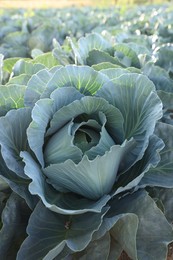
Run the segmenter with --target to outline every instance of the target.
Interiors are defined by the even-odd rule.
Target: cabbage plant
[[[18,105],[1,115],[0,122],[1,166],[1,176],[9,185],[16,195],[25,200],[32,212],[27,225],[27,236],[19,248],[16,259],[99,259],[117,259],[123,250],[133,259],[149,259],[148,256],[160,260],[166,259],[167,246],[173,239],[172,227],[166,219],[162,211],[148,193],[145,187],[156,185],[162,187],[172,187],[172,182],[169,173],[163,171],[164,180],[157,175],[157,167],[161,159],[160,152],[165,147],[159,131],[155,132],[156,126],[161,128],[163,123],[157,124],[158,120],[162,118],[162,103],[156,91],[153,83],[144,75],[122,71],[118,73],[116,68],[97,71],[87,66],[68,65],[64,67],[55,67],[49,70],[45,68],[35,73],[29,80],[26,87],[20,92],[21,86],[8,86],[9,89],[13,87],[10,95],[12,100],[23,100],[23,104]],[[1,253],[6,252],[2,247]]]

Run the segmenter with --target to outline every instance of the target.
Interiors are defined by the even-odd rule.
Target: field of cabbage
[[[171,4],[133,7],[129,10],[121,8],[107,8],[103,9],[87,7],[79,8],[24,10],[1,10],[0,15],[0,225],[0,259],[5,260],[85,260],[89,259],[112,260],[128,259],[137,260],[171,260],[171,243],[173,239],[173,64],[173,9]]]

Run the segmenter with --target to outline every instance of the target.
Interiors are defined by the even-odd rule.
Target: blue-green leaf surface
[[[31,156],[30,154],[26,152],[22,152],[21,155],[22,156],[26,166],[25,167],[25,174],[33,180],[29,186],[29,191],[34,195],[38,195],[41,199],[45,206],[51,210],[61,214],[81,214],[87,212],[101,212],[102,209],[106,204],[110,198],[109,194],[102,197],[102,198],[96,201],[90,200],[77,195],[73,193],[60,193],[47,183],[45,176],[40,167],[36,162]]]
[[[19,177],[18,175],[9,169],[5,163],[3,157],[2,159],[1,151],[0,153],[0,178],[2,178],[11,189],[21,197],[25,199],[30,208],[34,208],[35,205],[37,201],[37,198],[30,193],[28,189],[28,184],[29,186],[30,181],[28,178],[27,180],[25,175],[24,178]],[[3,188],[0,183],[0,189]]]
[[[96,64],[92,65],[92,68],[94,68],[94,70],[98,71],[114,68],[120,68],[121,70],[121,66],[114,64],[110,62],[103,62]]]
[[[165,91],[159,90],[161,91],[157,91],[157,92],[159,96],[162,101],[163,105],[163,116],[161,120],[162,122],[173,125],[173,115],[172,117],[173,113],[173,93],[170,93]]]
[[[3,58],[4,58],[3,54],[0,54],[0,85],[2,83],[3,75]]]
[[[21,109],[14,110],[10,110],[6,115],[6,116],[0,118],[0,139],[1,149],[2,155],[5,161],[8,166],[8,168],[23,178],[27,178],[24,173],[24,165],[20,156],[20,152],[24,150],[30,151],[30,147],[29,149],[26,133],[26,130],[28,126],[31,121],[31,112],[30,108],[19,108]]]
[[[31,106],[32,108],[36,102],[36,101],[40,99],[40,97],[44,91],[47,86],[47,82],[48,82],[55,72],[53,69],[49,70],[48,69],[44,69],[40,71],[33,75],[32,76],[28,82],[26,91],[25,96],[25,105],[27,106]],[[56,68],[59,69],[59,67]]]
[[[114,56],[118,58],[122,64],[126,66],[127,67],[134,66],[132,67],[140,68],[140,62],[137,55],[135,51],[128,46],[128,45],[124,43],[119,43],[121,44],[116,44],[114,47]]]
[[[148,190],[150,195],[156,202],[161,208],[161,209],[166,217],[170,224],[172,224],[173,220],[173,205],[172,201],[173,195],[173,188],[166,188],[156,187],[152,187],[147,189]]]
[[[69,65],[61,68],[59,67],[52,68],[51,70],[45,69],[42,70],[32,76],[27,85],[27,88],[25,96],[25,105],[29,106],[33,106],[36,101],[41,98],[50,97],[50,94],[56,89],[60,87],[65,87],[72,86],[79,90],[79,91],[85,95],[91,95],[95,93],[99,88],[101,88],[104,83],[109,81],[109,78],[107,76],[100,73],[91,68],[86,66],[82,66],[78,67],[73,65]]]
[[[32,116],[33,120],[32,121],[27,129],[27,136],[29,145],[32,150],[35,154],[38,160],[42,166],[44,166],[43,151],[44,140],[44,136],[46,131],[46,128],[49,122],[49,120],[52,116],[54,114],[55,108],[53,100],[48,99],[44,99],[39,101],[38,102],[35,106],[32,111]],[[43,104],[42,106],[39,104]]]
[[[45,164],[47,165],[55,163],[63,162],[67,160],[68,159],[70,159],[77,163],[78,162],[82,159],[82,151],[77,146],[73,144],[73,135],[71,135],[70,130],[73,124],[74,123],[70,122],[63,127],[51,138],[50,139],[46,145],[44,150],[44,154]]]
[[[65,49],[64,51],[60,45],[60,49],[59,47],[55,47],[52,51],[53,56],[56,58],[57,62],[63,66],[67,65],[71,63],[71,57],[68,52],[67,53]],[[68,37],[67,38],[68,40]]]
[[[104,155],[105,152],[110,150],[110,149],[115,143],[113,139],[111,137],[107,131],[105,127],[107,120],[106,121],[106,116],[101,112],[100,111],[99,116],[100,120],[102,124],[102,127],[100,133],[100,141],[99,139],[98,143],[85,153],[91,161],[93,159],[98,155]]]
[[[77,260],[84,260],[91,259],[98,260],[102,259],[103,260],[107,260],[110,252],[111,242],[111,237],[108,231],[104,236],[97,240],[91,241],[89,245],[81,252],[75,254],[74,257]]]
[[[165,110],[169,109],[172,110],[173,108],[173,93],[167,92],[165,91],[167,90],[161,91],[163,90],[158,90],[157,93],[162,101],[163,105],[163,109]]]
[[[121,114],[119,110],[115,107],[109,104],[104,98],[86,96],[78,100],[76,100],[68,105],[63,107],[57,111],[54,115],[52,120],[50,122],[50,127],[47,132],[47,136],[55,132],[72,119],[80,115],[84,114],[88,115],[89,118],[96,117],[97,119],[97,115],[101,112],[103,112],[106,116],[107,121],[107,125],[106,127],[111,136],[115,141],[115,142],[119,144],[123,142],[124,138],[123,125],[123,119]]]
[[[93,233],[99,228],[102,222],[103,217],[106,211],[105,209],[100,213],[87,213],[80,215],[73,216],[69,215],[64,215],[55,213],[49,210],[41,203],[39,203],[31,216],[27,230],[29,236],[24,242],[21,248],[18,253],[17,260],[28,259],[40,259],[49,260],[53,259],[60,254],[63,249],[66,245],[74,252],[83,250],[89,243],[91,241]]]
[[[138,226],[136,239],[137,243],[137,259],[140,260],[149,259],[154,260],[156,259],[161,260],[166,259],[167,250],[167,246],[173,239],[173,231],[171,225],[167,221],[164,215],[151,198],[145,191],[141,190],[130,195],[129,194],[120,199],[116,198],[112,200],[111,207],[109,212],[110,216],[115,214],[130,213],[135,214],[138,218],[139,222]]]
[[[51,137],[45,146],[44,153],[44,157],[46,165],[63,162],[69,159],[73,160],[77,164],[82,158],[83,154],[87,154],[90,159],[97,156],[105,153],[105,151],[109,150],[114,143],[112,139],[106,134],[104,130],[100,133],[101,127],[97,121],[90,119],[88,121],[84,121],[80,123],[76,123],[71,121],[65,125]],[[91,140],[87,141],[86,135]],[[97,154],[95,150],[99,151]],[[101,138],[100,136],[101,133]]]
[[[2,213],[2,221],[3,225],[0,231],[0,250],[1,258],[4,259],[16,259],[16,255],[21,243],[22,243],[26,236],[26,228],[28,220],[30,213],[30,211],[25,203],[23,199],[20,198],[17,194],[13,193],[10,196]]]
[[[141,181],[140,185],[145,187],[146,186],[155,186],[169,188],[173,188],[173,159],[172,161],[173,155],[173,134],[172,136],[173,130],[173,126],[163,123],[159,122],[157,125],[155,132],[164,141],[165,145],[164,149],[160,152],[160,163],[155,168],[151,168],[145,175],[143,179]]]
[[[51,68],[55,66],[60,65],[60,64],[57,59],[53,56],[52,52],[47,52],[49,53],[43,53],[39,55],[32,60],[32,64],[41,64],[47,67],[47,68]]]
[[[15,85],[13,84],[20,85],[24,85],[26,86],[28,82],[31,77],[31,75],[25,74],[20,74],[20,75],[10,78],[10,79],[6,85],[6,86],[11,85]]]
[[[123,191],[129,190],[132,189],[137,189],[139,188],[141,184],[140,182],[145,175],[147,176],[150,171],[150,169],[154,169],[160,161],[160,151],[163,149],[164,145],[163,141],[161,139],[154,135],[152,135],[149,140],[149,144],[142,158],[142,159],[137,162],[127,171],[121,175],[119,177],[117,182],[114,187],[115,189],[115,194],[117,194]]]
[[[108,62],[121,67],[126,67],[125,65],[121,63],[119,59],[115,56],[116,57],[112,57],[109,53],[105,51],[97,50],[94,49],[90,51],[86,60],[87,65],[90,66],[91,66],[105,62]]]
[[[85,37],[81,37],[78,41],[78,47],[76,47],[73,43],[71,39],[69,39],[70,41],[71,47],[73,51],[75,56],[76,62],[83,65],[86,64],[86,59],[90,51],[94,49],[99,50],[105,50],[111,47],[111,43],[109,42],[105,39],[99,34],[95,33],[90,33],[92,34],[89,34]]]
[[[72,86],[79,90],[82,94],[87,95],[92,95],[96,93],[103,85],[105,83],[109,81],[109,79],[107,76],[100,73],[96,71],[92,68],[87,66],[82,66],[68,65],[66,66],[61,68],[56,72],[48,83],[47,88],[43,96],[45,97],[49,97],[52,91],[56,89],[56,88],[63,87]]]
[[[120,76],[127,73],[131,73],[130,72],[128,69],[120,68],[115,68],[117,69],[113,68],[108,68],[106,69],[101,69],[100,72],[106,75],[112,80],[119,77]]]
[[[101,226],[98,231],[95,232],[93,236],[93,240],[96,241],[101,238],[108,232],[110,233],[115,248],[110,248],[110,259],[118,259],[118,258],[123,250],[133,259],[137,259],[136,242],[136,237],[138,226],[139,220],[138,222],[138,217],[133,213],[125,213],[119,214],[119,212],[113,211],[110,209],[104,218]]]
[[[63,163],[53,164],[43,169],[44,174],[48,177],[47,181],[52,184],[52,186],[59,191],[71,191],[76,193],[82,195],[87,198],[96,200],[100,198],[104,195],[109,193],[116,179],[117,172],[119,168],[121,162],[127,155],[133,146],[134,144],[133,139],[129,141],[125,141],[122,145],[116,145],[112,146],[110,150],[106,152],[103,156],[97,156],[94,160],[90,161],[87,156],[84,156],[81,161],[76,165],[72,160],[68,160]]]
[[[102,97],[110,102],[109,103],[118,108],[121,112],[123,116],[124,122],[124,126],[125,138],[129,139],[132,137],[137,141],[137,145],[134,149],[129,156],[129,161],[127,167],[133,164],[137,158],[141,159],[146,148],[147,148],[149,136],[153,133],[155,125],[158,119],[160,119],[162,115],[162,105],[161,101],[155,92],[155,88],[152,82],[145,76],[133,73],[134,74],[127,74],[123,75],[116,79],[112,80],[113,82],[106,84],[97,92],[97,96]]]
[[[167,44],[169,45],[162,46],[155,51],[155,56],[156,54],[157,59],[155,64],[168,71],[172,68],[173,64],[173,60],[172,62],[173,56],[173,48],[172,44]]]
[[[136,236],[138,227],[138,222],[139,222],[138,218],[135,214],[131,213],[126,213],[128,214],[123,214],[119,216],[119,218],[112,228],[111,228],[110,232],[113,238],[120,244],[123,249],[128,255],[131,259],[137,260],[136,240]],[[107,218],[107,222],[109,221]]]
[[[74,88],[70,87],[66,87],[68,88],[64,88],[55,90],[56,91],[51,94],[51,99],[42,99],[37,102],[32,111],[32,119],[33,119],[28,129],[27,130],[27,135],[29,144],[31,148],[34,152],[42,166],[44,166],[43,149],[44,142],[45,140],[44,139],[49,122],[53,117],[54,113],[62,107],[67,105],[75,100],[76,100],[80,99],[83,95]],[[58,122],[59,126],[60,122]]]
[[[155,65],[151,62],[149,62],[144,66],[143,66],[142,70],[144,75],[148,75],[147,76],[155,85],[157,90],[160,90],[169,92],[173,92],[173,81],[170,77],[167,71],[164,69],[160,67]]]
[[[13,68],[13,70],[14,76],[18,76],[22,74],[32,75],[45,68],[45,66],[44,65],[39,63],[37,64],[32,64],[32,63],[27,61],[23,59],[20,59],[20,60],[16,62]]]
[[[97,92],[97,96],[102,97],[109,101],[109,102],[120,110],[122,114],[124,119],[124,123],[125,137],[129,138],[137,136],[144,135],[144,132],[147,130],[149,136],[152,132],[153,133],[156,121],[161,118],[162,114],[162,104],[160,100],[155,91],[155,88],[152,82],[145,76],[133,73],[134,74],[127,74],[123,75],[118,78],[113,80],[113,84],[111,83],[106,84]]]

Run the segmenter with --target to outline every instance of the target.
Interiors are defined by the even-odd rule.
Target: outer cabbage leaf
[[[137,55],[135,51],[126,44],[124,43],[120,43],[122,44],[116,44],[113,48],[114,52],[114,56],[118,58],[121,63],[127,67],[134,66],[132,67],[140,68],[141,66],[140,67],[140,62]]]
[[[22,243],[26,236],[26,227],[28,223],[28,219],[31,213],[29,209],[25,203],[24,200],[20,198],[17,194],[13,193],[12,193],[9,199],[7,200],[6,205],[2,213],[2,221],[3,225],[0,231],[0,246],[1,258],[4,259],[15,259],[21,243]]]
[[[137,215],[133,213],[124,213],[120,214],[117,212],[112,213],[111,209],[110,209],[104,218],[102,224],[99,229],[99,230],[94,233],[93,238],[93,242],[97,243],[98,239],[105,237],[104,236],[108,231],[111,236],[111,238],[115,248],[110,248],[109,256],[113,258],[109,258],[111,259],[118,259],[118,258],[123,250],[127,252],[129,256],[133,259],[137,259],[136,242],[136,237],[138,226],[139,221]]]
[[[111,237],[108,231],[103,237],[97,240],[90,242],[90,244],[81,252],[74,254],[74,258],[77,260],[82,259],[80,260],[88,259],[92,259],[98,260],[102,259],[103,260],[107,260],[110,252],[111,241]],[[114,259],[116,259],[115,257],[114,255]]]
[[[153,187],[149,189],[148,188],[150,196],[155,200],[158,206],[161,206],[161,209],[166,217],[170,224],[172,224],[173,220],[173,205],[172,201],[173,195],[173,188],[165,188],[157,187]]]
[[[59,64],[63,66],[68,65],[72,63],[71,55],[65,50],[62,50],[64,49],[60,46],[57,47],[56,45],[52,51],[53,57],[55,57],[55,58]]]
[[[23,178],[29,179],[25,176],[24,171],[24,165],[21,158],[20,157],[20,151],[25,150],[30,151],[28,144],[26,133],[26,129],[28,128],[29,124],[31,121],[31,109],[29,108],[21,108],[16,110],[12,110],[7,113],[5,117],[1,117],[0,120],[0,140],[2,156],[8,166],[8,168]]]
[[[101,62],[110,62],[110,63],[119,65],[122,67],[128,67],[132,66],[133,67],[139,68],[141,67],[140,62],[137,55],[135,51],[128,46],[127,44],[123,43],[119,44],[117,44],[112,47],[111,47],[108,49],[103,50],[95,49],[96,48],[91,49],[86,60],[86,63],[91,66],[91,65],[100,63]]]
[[[41,202],[38,204],[31,217],[27,231],[29,235],[21,247],[17,259],[22,259],[24,255],[31,257],[31,255],[39,259],[53,259],[60,256],[63,251],[67,255],[75,252],[82,251],[79,253],[74,255],[78,260],[78,256],[82,255],[87,256],[92,252],[97,257],[97,250],[101,242],[104,247],[107,255],[111,256],[110,238],[109,240],[107,230],[102,237],[95,239],[95,233],[98,233],[103,224],[104,225],[116,242],[116,246],[122,245],[118,247],[120,253],[122,247],[132,259],[137,259],[142,260],[149,255],[156,259],[156,257],[161,260],[166,258],[167,244],[173,239],[173,232],[171,227],[166,220],[163,214],[157,207],[153,200],[149,197],[145,191],[139,191],[129,195],[127,195],[122,198],[115,197],[111,202],[111,209],[106,209],[99,214],[93,213],[88,213],[74,216],[64,215],[60,215],[52,212],[45,208]],[[67,245],[71,252],[64,247]],[[34,250],[35,247],[40,248],[40,250]],[[108,241],[104,241],[106,237]],[[47,243],[47,239],[49,239],[49,243]],[[132,241],[131,237],[135,238]],[[96,246],[93,248],[94,243]],[[87,225],[86,223],[91,223]]]
[[[172,241],[173,237],[173,231],[171,225],[167,221],[164,215],[156,205],[154,201],[147,194],[143,189],[132,194],[128,194],[121,198],[116,197],[111,201],[110,205],[110,209],[106,216],[110,216],[111,217],[115,215],[115,214],[130,213],[137,215],[139,222],[136,239],[137,245],[137,259],[141,260],[150,258],[151,259],[156,259],[161,260],[166,259],[167,251],[167,245]],[[126,251],[129,255],[130,257],[129,251]]]
[[[115,68],[117,69],[112,68],[108,68],[106,69],[101,69],[100,72],[106,75],[112,80],[119,77],[120,76],[127,73],[131,73],[130,72],[128,69],[120,68]]]
[[[104,70],[105,69],[116,68],[120,68],[122,67],[115,64],[108,62],[103,62],[93,65],[92,66],[93,69],[97,71]]]
[[[111,236],[110,249],[108,260],[114,260],[119,258],[120,257],[123,250],[123,249],[119,243]]]
[[[140,185],[144,186],[155,186],[169,188],[173,188],[173,174],[172,176],[173,170],[173,164],[172,160],[173,156],[173,140],[172,136],[173,130],[173,126],[164,123],[158,122],[157,126],[155,131],[158,136],[161,137],[165,144],[165,145],[164,149],[160,152],[160,161],[156,168],[152,168],[150,169],[141,181]]]
[[[120,61],[115,55],[115,57],[111,56],[108,52],[99,50],[97,50],[94,49],[90,51],[86,60],[87,65],[91,66],[105,62],[108,62],[114,65],[119,65],[117,66],[123,67],[125,68],[126,66],[122,63]]]
[[[3,77],[3,59],[4,57],[1,53],[0,56],[0,85],[2,83]]]
[[[19,59],[15,64],[13,68],[12,76],[9,80],[7,84],[9,85],[12,84],[26,85],[25,86],[29,83],[28,82],[32,76],[41,70],[42,70],[46,67],[42,64],[37,63],[35,64],[30,63],[32,62],[27,61],[24,59]]]
[[[135,42],[129,42],[127,43],[128,47],[129,47],[133,50],[134,50],[136,54],[137,54],[139,59],[140,59],[139,57],[141,54],[146,56],[151,59],[151,51],[149,47],[149,46],[146,45],[145,47],[145,42],[143,45],[141,41],[141,43],[138,43],[134,41]],[[140,36],[142,36],[141,34]]]
[[[4,59],[14,57],[14,58],[17,57],[21,57],[19,58],[24,57],[22,58],[28,57],[28,48],[25,48],[27,47],[21,45],[15,46],[15,49],[14,46],[10,46],[10,44],[8,43],[3,43],[5,44],[1,44],[0,51],[4,56],[6,58]]]
[[[29,259],[33,258],[40,259],[49,260],[53,259],[60,254],[66,244],[72,251],[81,251],[88,245],[92,238],[93,233],[98,230],[102,222],[107,209],[103,209],[101,213],[87,213],[80,215],[73,216],[69,215],[63,215],[54,213],[49,210],[40,202],[35,209],[31,216],[27,230],[29,237],[25,240],[18,253],[17,260],[24,259],[22,258]]]
[[[157,66],[150,62],[149,62],[142,68],[142,72],[146,75],[147,75],[150,80],[155,84],[157,90],[161,90],[169,92],[173,92],[173,81],[170,77],[167,71],[164,69],[158,66]]]
[[[50,97],[50,94],[56,89],[62,87],[70,87],[68,86],[74,87],[79,90],[82,94],[87,95],[92,95],[100,88],[101,88],[104,83],[109,81],[109,78],[105,75],[101,74],[93,69],[89,67],[85,66],[78,67],[73,65],[68,65],[62,68],[58,66],[49,70],[43,70],[32,76],[32,77],[28,83],[26,92],[25,97],[25,105],[33,106],[35,102],[41,98]]]
[[[3,184],[5,183],[0,183],[0,190],[3,190],[3,187],[7,185],[10,185],[7,187],[9,187],[16,193],[20,196],[25,199],[30,208],[34,208],[34,207],[37,202],[37,198],[34,196],[32,196],[28,189],[28,186],[30,182],[28,179],[19,177],[16,173],[10,170],[9,169],[5,163],[3,159],[0,150],[0,178],[5,181],[6,185]]]
[[[25,50],[26,55],[27,57],[28,48],[27,44],[28,36],[29,36],[28,32],[21,31],[17,31],[15,32],[10,32],[6,35],[5,36],[3,39],[3,43],[10,45],[8,46],[12,48],[13,48],[14,52],[19,48],[20,45],[24,51]],[[16,56],[17,57],[21,57],[22,53],[21,51],[21,54]]]
[[[26,86],[28,82],[31,77],[31,75],[25,74],[21,74],[21,75],[10,78],[6,85],[7,86],[12,84],[15,85],[13,84],[20,85],[24,85]]]
[[[157,49],[155,53],[156,59],[157,57],[156,64],[157,65],[163,68],[167,71],[170,71],[168,70],[172,69],[173,63],[173,44],[167,44],[169,45],[164,45]]]
[[[124,121],[125,138],[137,137],[139,138],[142,134],[144,137],[144,132],[147,130],[149,136],[153,133],[156,121],[161,118],[162,114],[162,104],[155,91],[155,87],[149,79],[145,76],[133,73],[134,74],[126,74],[114,79],[113,83],[109,82],[102,87],[96,94],[96,95],[105,99],[109,101],[109,103],[118,108],[121,112],[123,116]]]
[[[163,105],[163,116],[161,120],[164,124],[165,123],[173,125],[173,93],[171,93],[163,91],[159,90],[161,91],[157,91],[158,94],[162,101]]]
[[[126,169],[136,161],[142,158],[144,152],[148,145],[148,140],[150,136],[153,132],[157,120],[161,118],[162,114],[162,103],[155,91],[155,88],[152,82],[145,76],[134,73],[130,74],[128,73],[112,80],[112,82],[109,82],[102,87],[96,94],[96,96],[102,97],[107,100],[111,104],[120,110],[123,116],[124,121],[124,125],[123,125],[125,136],[128,140],[132,137],[136,140],[137,144],[136,148],[132,152],[128,157],[129,161],[127,164],[122,167],[122,171]]]
[[[13,70],[14,76],[18,76],[22,74],[32,75],[45,68],[45,66],[44,65],[40,63],[36,64],[32,64],[32,63],[23,59],[20,59],[20,60],[16,62],[13,68]]]
[[[0,174],[13,191],[14,191],[26,200],[28,204],[31,208],[35,206],[35,199],[29,192],[27,188],[30,182],[27,176],[25,175],[23,170],[24,164],[23,164],[19,154],[21,149],[26,149],[27,144],[26,137],[26,129],[30,122],[31,118],[29,110],[25,108],[17,109],[24,106],[24,95],[26,87],[18,85],[11,85],[7,86],[1,86],[1,99],[0,103],[1,109],[0,115],[2,116],[6,114],[6,117],[1,117],[0,122],[1,127],[0,136],[1,149],[0,154],[0,166],[1,164]],[[9,112],[7,112],[11,109],[16,109]],[[19,121],[23,119],[23,122]]]
[[[79,90],[82,94],[87,95],[91,95],[96,94],[94,93],[103,86],[103,84],[109,81],[109,78],[105,75],[101,74],[93,69],[87,66],[82,66],[68,65],[64,67],[63,67],[58,70],[57,71],[52,78],[48,83],[47,88],[44,94],[44,97],[49,97],[50,93],[57,88],[62,87],[72,86]]]
[[[128,253],[129,257],[130,257],[135,260],[136,259],[137,259],[136,240],[136,235],[139,221],[137,216],[135,214],[131,213],[126,213],[128,214],[124,214],[117,216],[119,217],[117,221],[112,228],[111,227],[110,233],[116,242],[117,240],[118,244],[120,244],[124,251]],[[109,223],[108,219],[107,218],[107,223]]]
[[[55,66],[60,65],[61,65],[58,61],[53,55],[52,52],[47,52],[49,53],[44,53],[40,55],[39,55],[35,58],[31,61],[33,62],[31,63],[36,64],[34,63],[39,64],[37,63],[41,64],[50,69]]]
[[[21,59],[20,57],[15,57],[11,58],[8,58],[4,60],[3,69],[5,71],[9,73],[10,74],[11,74],[14,66],[17,61]],[[26,59],[27,61],[27,58]]]
[[[34,106],[35,102],[40,99],[40,97],[45,90],[46,86],[47,88],[47,83],[53,75],[55,73],[54,69],[49,69],[51,70],[45,69],[44,69],[33,75],[32,76],[28,82],[24,100],[25,100],[25,105],[28,106]],[[57,69],[59,68],[58,66]]]
[[[4,86],[0,86],[0,116],[4,116],[10,109],[16,109],[22,107],[24,107],[24,95],[26,88],[26,87],[21,85],[17,85],[13,84],[15,85]]]
[[[111,43],[109,42],[105,39],[99,34],[95,33],[90,33],[92,34],[89,34],[85,37],[81,37],[78,41],[78,46],[75,46],[75,45],[69,37],[69,39],[75,58],[76,65],[77,64],[81,64],[82,65],[86,64],[86,59],[90,51],[94,49],[99,50],[105,50],[111,47]]]
[[[152,135],[149,140],[149,144],[141,160],[137,161],[129,170],[124,173],[119,175],[118,178],[119,176],[117,183],[115,183],[114,188],[115,190],[114,195],[120,193],[120,192],[124,192],[131,189],[137,189],[140,187],[141,183],[140,183],[142,179],[145,175],[148,176],[148,170],[150,173],[150,170],[155,168],[158,164],[160,161],[160,151],[163,149],[164,145],[163,141],[161,139],[154,135]]]

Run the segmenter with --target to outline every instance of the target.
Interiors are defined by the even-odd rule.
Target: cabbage
[[[157,93],[154,84],[146,76],[123,69],[113,68],[97,71],[88,66],[68,65],[64,67],[58,66],[50,69],[34,64],[18,60],[13,70],[15,74],[14,82],[22,72],[29,76],[25,86],[17,84],[8,84],[8,95],[9,101],[8,106],[3,91],[1,105],[4,109],[0,120],[0,133],[2,178],[6,181],[15,193],[11,195],[9,203],[15,203],[17,209],[22,204],[24,199],[32,211],[28,224],[27,230],[28,236],[24,241],[19,250],[16,259],[60,259],[69,255],[79,257],[97,258],[102,247],[105,248],[102,259],[112,255],[117,258],[124,249],[132,259],[146,259],[148,253],[161,260],[165,258],[168,243],[172,240],[173,235],[172,228],[161,211],[147,192],[145,187],[156,186],[170,188],[173,184],[168,170],[161,159],[165,139],[162,132],[163,123],[157,123],[162,117],[162,103]],[[160,161],[163,169],[162,176],[159,172]],[[4,238],[2,229],[1,239]],[[17,218],[15,214],[15,224]]]

